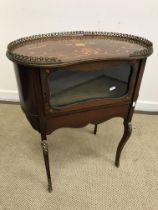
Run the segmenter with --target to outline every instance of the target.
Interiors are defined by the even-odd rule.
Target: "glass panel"
[[[57,70],[51,73],[48,79],[49,88],[50,92],[50,103],[52,107],[57,108],[63,108],[69,105],[83,102],[88,100],[106,98],[118,98],[123,96],[127,94],[128,90],[129,79],[131,74],[131,66],[128,64],[121,64],[118,66],[98,70],[96,71],[79,71]]]

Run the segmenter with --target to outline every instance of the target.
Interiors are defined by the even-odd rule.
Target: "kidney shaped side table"
[[[118,168],[121,152],[131,133],[132,129],[131,121],[138,94],[147,56],[151,55],[153,50],[151,42],[143,38],[126,34],[99,32],[84,32],[69,32],[44,34],[22,38],[12,42],[8,46],[7,57],[14,62],[15,71],[18,87],[21,107],[32,127],[41,134],[41,140],[48,182],[48,190],[52,192],[52,185],[50,173],[48,152],[47,135],[51,133],[55,130],[62,127],[82,127],[90,123],[94,124],[94,134],[96,134],[98,124],[113,117],[120,117],[124,119],[124,131],[123,136],[119,143],[116,153],[115,164]]]

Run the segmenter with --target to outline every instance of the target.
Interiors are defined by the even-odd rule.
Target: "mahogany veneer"
[[[7,54],[8,58],[14,62],[15,71],[18,85],[21,107],[32,127],[41,134],[43,152],[48,181],[48,190],[52,191],[52,185],[49,166],[47,135],[51,133],[55,130],[62,127],[82,127],[90,123],[94,124],[94,134],[96,134],[98,124],[113,117],[122,117],[124,120],[124,134],[118,146],[115,159],[115,164],[118,168],[121,152],[131,133],[132,129],[131,122],[135,105],[137,99],[147,57],[152,53],[152,43],[146,39],[130,35],[124,34],[100,32],[68,32],[64,33],[55,33],[28,37],[17,40],[9,44]]]

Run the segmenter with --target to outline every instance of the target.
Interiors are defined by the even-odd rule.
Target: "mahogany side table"
[[[90,123],[94,124],[94,134],[96,134],[98,124],[113,117],[122,117],[124,120],[124,132],[116,150],[115,164],[118,168],[122,149],[129,138],[132,131],[132,127],[131,122],[134,109],[138,95],[142,77],[147,57],[152,54],[153,48],[151,42],[143,38],[127,34],[100,32],[86,32],[81,31],[75,32],[54,33],[38,35],[22,38],[12,42],[8,46],[7,57],[14,62],[14,66],[18,87],[21,107],[32,127],[41,134],[41,142],[45,164],[48,181],[48,190],[52,192],[52,186],[49,163],[47,136],[55,130],[62,127],[82,127]]]

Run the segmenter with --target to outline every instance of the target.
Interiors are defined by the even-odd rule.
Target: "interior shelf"
[[[56,91],[56,93],[52,94],[51,95],[50,102],[52,107],[59,108],[70,105],[70,104],[79,103],[88,100],[92,99],[107,98],[118,98],[126,94],[127,93],[128,83],[124,82],[125,81],[120,81],[114,78],[112,78],[108,76],[103,75],[101,76],[97,76],[99,77],[92,79],[87,80],[89,81],[84,81],[80,83],[70,87],[63,89],[60,91]],[[51,92],[53,93],[53,89]]]

